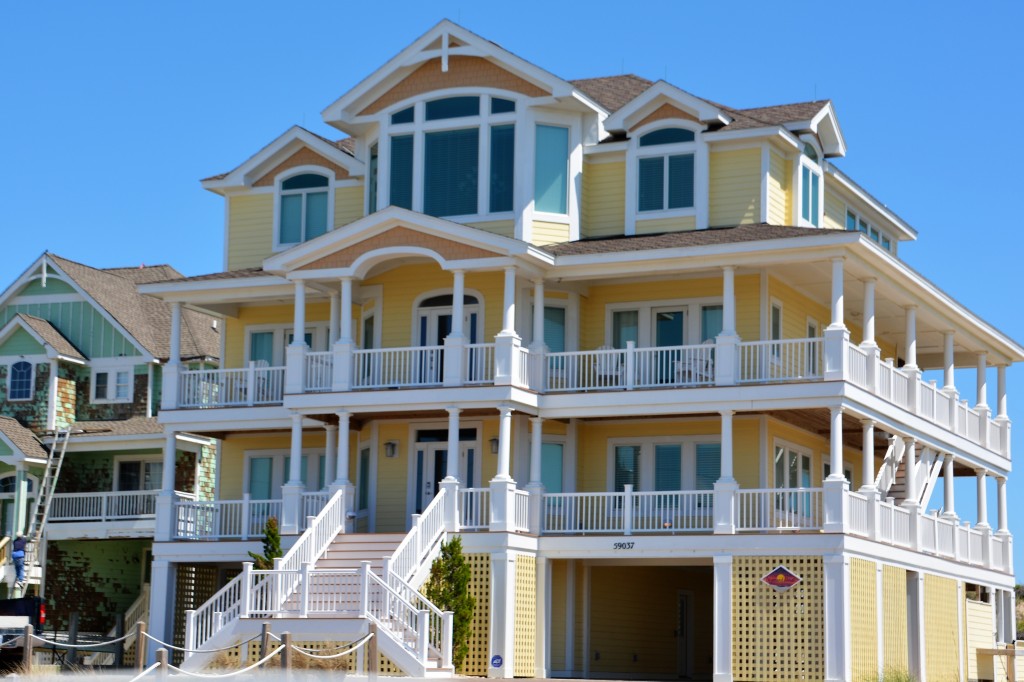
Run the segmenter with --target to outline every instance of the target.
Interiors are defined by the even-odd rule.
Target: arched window
[[[16,475],[7,475],[9,476],[0,477],[0,494],[12,494],[16,492]],[[32,493],[33,491],[34,482],[32,477],[26,477],[27,487],[27,492]]]
[[[670,127],[652,131],[641,136],[638,141],[637,192],[637,211],[642,212],[693,208],[695,204],[695,132],[684,128]]]
[[[804,141],[800,165],[799,185],[800,207],[799,224],[805,226],[821,227],[822,185],[820,160],[820,155],[814,144]]]
[[[307,241],[323,234],[327,231],[329,218],[329,200],[328,193],[330,182],[328,177],[314,173],[304,173],[284,179],[280,184],[278,243],[282,245],[298,244]]]
[[[12,363],[9,376],[9,388],[8,399],[13,401],[18,400],[29,400],[32,396],[32,379],[33,369],[32,364],[26,361]]]

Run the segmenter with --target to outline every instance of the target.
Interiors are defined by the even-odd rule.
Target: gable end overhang
[[[795,134],[810,133],[816,135],[821,145],[825,158],[843,157],[846,153],[846,144],[831,101],[825,103],[821,110],[809,119],[785,123],[784,127]]]
[[[605,129],[612,132],[624,132],[629,130],[662,105],[669,104],[689,113],[705,124],[716,123],[726,125],[733,120],[728,114],[711,103],[666,82],[662,80],[651,85],[648,89],[608,117],[604,123]]]

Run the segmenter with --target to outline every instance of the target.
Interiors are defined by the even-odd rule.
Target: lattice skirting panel
[[[861,559],[850,559],[850,615],[852,658],[852,672],[854,680],[872,679],[878,675],[878,624],[877,575],[878,567],[875,562]]]
[[[472,573],[469,588],[471,594],[475,600],[475,605],[468,654],[463,664],[462,673],[468,675],[486,676],[488,672],[490,645],[491,579],[491,555],[486,553],[474,554],[466,553],[465,557],[470,566]]]
[[[883,565],[883,633],[884,649],[883,660],[884,670],[898,672],[909,672],[907,614],[907,570],[889,565]]]
[[[928,574],[924,575],[925,645],[926,672],[929,682],[945,682],[959,679],[960,661],[959,656],[961,650],[958,603],[958,584],[956,580]]]
[[[517,554],[515,563],[514,662],[513,674],[517,677],[534,677],[536,673],[536,622],[537,600],[536,559],[533,555]]]
[[[735,557],[733,564],[732,598],[733,602],[733,674],[736,681],[758,682],[772,680],[820,680],[824,678],[823,570],[821,556],[773,556],[769,557]],[[762,582],[761,578],[780,565],[800,577],[802,581],[784,592],[778,592]]]

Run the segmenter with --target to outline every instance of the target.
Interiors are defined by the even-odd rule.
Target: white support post
[[[329,492],[332,496],[340,489],[343,493],[343,502],[346,512],[343,527],[346,532],[352,532],[354,528],[354,523],[356,499],[354,485],[349,477],[350,459],[350,424],[351,414],[346,411],[338,411],[336,414],[338,421],[335,449],[336,453],[336,461],[334,465],[335,477],[329,488]]]
[[[302,439],[303,438],[302,423],[302,414],[292,414],[290,450],[288,464],[288,480],[282,487],[282,507],[281,534],[297,534],[301,525],[300,517],[301,513],[301,496],[304,488],[301,478]]]
[[[959,526],[958,519],[955,509],[954,478],[954,459],[952,454],[945,454],[943,462],[943,482],[944,500],[942,517],[953,520]]]
[[[876,320],[875,305],[876,279],[869,278],[864,281],[864,329],[861,349],[867,354],[867,371],[866,378],[867,388],[873,393],[877,391],[878,383],[879,364],[881,355],[880,349],[876,342],[875,335]]]
[[[835,329],[846,328],[844,320],[844,257],[835,257],[831,259],[832,265],[831,300],[831,322],[829,327]]]
[[[339,295],[336,291],[329,294],[329,317],[328,340],[329,347],[333,348],[339,337],[339,324],[340,320],[339,299]]]
[[[916,440],[912,437],[904,438],[905,453],[904,457],[905,467],[905,499],[901,505],[910,511],[909,522],[909,528],[911,544],[911,549],[916,551],[920,549],[921,542],[920,535],[920,518],[922,505],[919,500],[920,495],[917,483],[917,476],[918,464],[916,452]]]
[[[445,409],[448,414],[447,449],[447,457],[446,480],[457,480],[459,475],[460,443],[460,417],[461,409],[454,406],[450,406]]]
[[[170,541],[174,534],[175,512],[175,470],[177,447],[177,433],[169,430],[165,435],[162,469],[161,491],[156,501],[154,540],[163,542]]]
[[[911,369],[918,369],[917,360],[917,335],[916,312],[916,306],[911,305],[905,308],[905,361],[904,370]]]
[[[733,557],[729,555],[714,555],[713,560],[714,585],[713,590],[713,625],[714,629],[713,644],[713,682],[733,682],[732,667],[732,589]]]
[[[530,348],[531,353],[536,352],[541,353],[547,350],[544,338],[545,328],[545,287],[543,279],[534,280],[533,305],[533,333],[532,342]]]
[[[943,390],[948,393],[956,393],[955,380],[955,335],[953,331],[945,331],[943,335],[944,344],[943,349],[943,371],[944,381]]]
[[[503,405],[499,407],[500,414],[499,429],[499,447],[496,476],[494,480],[506,481],[511,480],[510,473],[511,431],[511,419],[513,408],[507,405]]]
[[[170,355],[167,363],[162,369],[162,384],[161,409],[166,410],[172,410],[178,408],[179,396],[180,359],[181,335],[181,302],[171,302],[171,324]]]
[[[987,407],[987,352],[979,352],[977,355],[977,379],[976,408]]]
[[[464,292],[465,272],[461,270],[453,270],[453,299],[451,328],[450,332],[443,342],[445,351],[443,373],[443,385],[448,386],[461,386],[465,380],[465,364],[464,360],[466,341],[464,330]]]
[[[512,385],[517,378],[517,364],[521,341],[515,330],[515,294],[516,278],[515,267],[505,267],[504,274],[503,319],[503,329],[495,336],[495,385]]]
[[[910,672],[913,679],[926,682],[925,639],[925,633],[924,574],[920,572],[908,572],[908,593],[907,598],[908,620],[907,625],[908,629],[909,649],[908,653]]]
[[[874,420],[868,419],[862,420],[863,431],[862,440],[862,481],[861,492],[866,492],[875,490],[875,437],[874,430],[875,424]]]
[[[714,483],[713,497],[714,534],[732,534],[736,533],[735,514],[735,498],[739,485],[734,477],[733,426],[733,411],[722,411],[720,415],[721,419],[721,444],[720,479]]]
[[[491,625],[488,670],[488,678],[512,679],[514,671],[515,617],[515,554],[507,551],[494,551],[491,555]]]
[[[824,358],[824,380],[829,381],[845,380],[847,371],[847,357],[849,341],[849,331],[844,322],[844,257],[833,257],[832,262],[831,319],[830,325],[823,332]]]
[[[514,267],[510,266],[504,269],[503,306],[503,325],[500,335],[517,336],[515,328],[515,316],[516,272]]]
[[[543,508],[543,496],[545,489],[542,480],[543,418],[539,417],[530,417],[531,427],[529,481],[526,488],[530,495],[530,532],[539,535],[541,531],[541,519]]]
[[[149,619],[146,625],[146,632],[158,641],[167,641],[171,634],[168,625],[173,608],[176,565],[162,559],[153,559],[151,570],[151,582],[149,612]],[[155,661],[156,647],[151,645],[147,648],[147,658],[146,665],[150,665]]]
[[[1003,420],[1008,418],[1007,414],[1006,369],[1006,365],[999,365],[997,368],[997,414],[996,419]]]
[[[58,399],[59,377],[59,368],[57,359],[53,358],[49,362],[48,393],[46,424],[46,428],[51,431],[57,430],[56,421]],[[151,379],[148,385],[147,390],[151,390]],[[148,365],[151,374],[152,365]]]
[[[325,435],[325,465],[323,487],[326,488],[335,482],[337,476],[337,450],[338,442],[337,437],[338,425],[324,423]]]
[[[831,407],[830,412],[830,474],[823,482],[823,498],[825,519],[823,525],[823,532],[845,533],[846,512],[848,483],[843,472],[843,444],[842,429],[843,411],[841,407]]]
[[[714,368],[716,385],[734,385],[738,378],[738,363],[739,339],[736,328],[735,267],[731,266],[723,266],[723,331],[715,338],[715,361]]]
[[[850,568],[848,559],[842,554],[825,555],[823,563],[824,591],[825,651],[825,681],[830,682],[841,682],[852,679],[850,611],[849,578]]]
[[[988,521],[987,486],[987,471],[979,468],[976,472],[977,494],[977,522],[974,528],[981,529],[985,529],[990,528]]]
[[[514,528],[514,509],[516,484],[510,475],[511,429],[512,414],[513,408],[503,404],[499,409],[500,413],[499,424],[499,447],[496,476],[490,481],[491,495],[491,515],[490,530],[494,532],[511,532]]]
[[[295,281],[293,328],[293,335],[292,342],[286,347],[285,394],[301,394],[305,387],[305,356],[307,349],[305,342],[305,327],[306,287],[304,281]]]
[[[341,278],[340,322],[339,335],[336,342],[332,344],[333,359],[332,382],[332,392],[343,392],[351,390],[353,365],[353,352],[355,348],[352,325],[353,291],[353,278],[348,277]]]
[[[1002,535],[1006,535],[1009,533],[1008,522],[1006,488],[1007,479],[1004,475],[996,477],[997,487],[997,534]]]

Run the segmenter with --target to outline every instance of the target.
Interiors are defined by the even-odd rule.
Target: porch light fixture
[[[499,446],[499,440],[497,437],[493,437],[489,440],[490,450],[491,454],[497,454]]]
[[[386,457],[391,458],[395,457],[397,455],[398,441],[387,441],[384,448]]]

